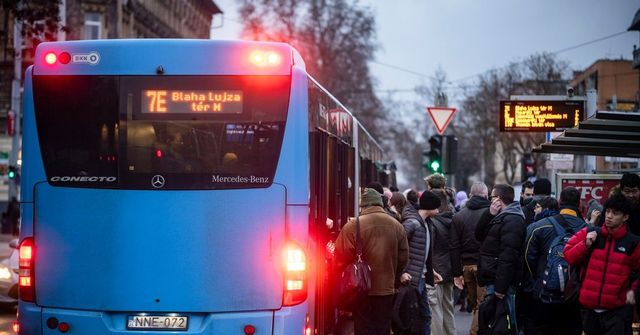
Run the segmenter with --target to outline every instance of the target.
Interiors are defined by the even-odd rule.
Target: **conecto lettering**
[[[114,176],[55,176],[50,178],[50,181],[55,182],[115,182],[118,178]]]

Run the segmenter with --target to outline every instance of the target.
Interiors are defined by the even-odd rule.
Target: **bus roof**
[[[296,50],[286,43],[270,42],[180,39],[110,39],[106,40],[85,40],[41,43],[37,48],[35,57],[33,75],[154,75],[158,74],[175,75],[290,75],[292,65],[304,67],[303,61]]]

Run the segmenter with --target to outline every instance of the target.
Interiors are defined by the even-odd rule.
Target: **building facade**
[[[69,30],[66,34],[66,40],[93,39],[140,38],[189,38],[206,39],[210,38],[212,16],[223,12],[212,0],[66,0],[66,26]]]
[[[598,110],[637,111],[640,88],[640,71],[633,68],[632,61],[628,60],[609,60],[603,59],[595,62],[583,71],[574,73],[574,78],[569,85],[574,88],[576,95],[581,96],[586,95],[587,90],[594,89],[597,91],[597,102]]]

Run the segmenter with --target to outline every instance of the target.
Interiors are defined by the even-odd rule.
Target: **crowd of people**
[[[482,182],[473,183],[468,194],[448,188],[444,175],[434,174],[426,178],[427,190],[419,193],[411,189],[401,193],[396,189],[388,189],[376,182],[367,185],[361,200],[360,232],[364,247],[362,256],[372,269],[372,288],[367,298],[353,310],[355,335],[424,334],[457,335],[454,311],[454,291],[465,289],[468,309],[473,311],[473,319],[469,334],[613,334],[631,334],[638,294],[640,265],[640,176],[629,173],[623,175],[618,186],[612,190],[603,204],[593,199],[584,218],[580,206],[581,192],[574,187],[567,187],[556,197],[552,196],[551,183],[545,178],[523,183],[519,201],[515,200],[514,187],[504,184],[494,185],[491,190]],[[403,329],[391,326],[395,307],[394,294],[404,287],[414,288],[419,312],[411,327]],[[354,260],[355,220],[350,220],[337,237],[334,253],[339,264],[348,264]]]

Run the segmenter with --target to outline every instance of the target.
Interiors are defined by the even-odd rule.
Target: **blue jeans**
[[[431,335],[431,310],[429,304],[426,286],[425,278],[421,278],[419,282],[418,289],[420,296],[420,307],[421,315],[424,321],[424,325],[423,327],[424,331],[424,335]]]
[[[511,329],[517,329],[517,323],[515,309],[515,287],[510,286],[507,293],[505,295],[504,299],[506,299],[510,320]],[[487,296],[494,294],[495,289],[494,285],[486,285],[486,292]]]

